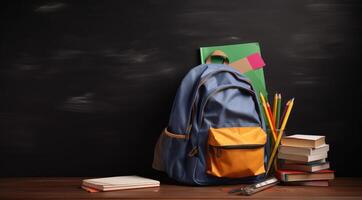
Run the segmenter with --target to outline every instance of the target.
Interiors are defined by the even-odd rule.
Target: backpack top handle
[[[229,63],[229,59],[228,57],[223,51],[219,50],[216,50],[214,51],[206,58],[205,63],[207,64],[211,64],[212,62],[212,58],[219,58],[223,60],[223,62],[222,63],[226,65],[230,64]]]

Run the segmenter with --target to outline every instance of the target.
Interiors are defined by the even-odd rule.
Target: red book
[[[334,171],[332,170],[322,170],[315,172],[312,173],[300,171],[286,170],[277,170],[275,175],[279,180],[284,182],[301,181],[323,180],[330,180],[334,179]]]

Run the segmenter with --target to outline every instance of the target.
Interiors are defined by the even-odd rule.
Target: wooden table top
[[[219,186],[197,187],[163,184],[158,188],[150,188],[107,192],[89,193],[80,188],[82,177],[64,178],[60,177],[54,178],[48,178],[0,178],[0,199],[90,199],[239,199],[246,198],[269,199],[358,199],[362,199],[362,178],[338,178],[332,182],[330,187],[292,186],[277,186],[251,196],[241,196],[228,194],[227,191],[236,186]]]

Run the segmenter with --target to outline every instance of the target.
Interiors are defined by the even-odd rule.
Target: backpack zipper
[[[221,150],[223,149],[227,150],[240,149],[257,149],[262,148],[266,145],[264,144],[244,144],[240,145],[233,145],[219,146],[209,145],[209,147],[214,148],[215,148],[216,152],[216,157],[221,157]]]
[[[220,146],[208,145],[214,148],[223,149],[255,149],[259,148],[264,147],[265,144],[243,144],[239,145],[230,145]]]

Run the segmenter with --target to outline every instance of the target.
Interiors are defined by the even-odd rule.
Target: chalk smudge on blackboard
[[[137,80],[141,79],[145,80],[145,79],[154,77],[158,77],[161,75],[167,75],[172,73],[175,69],[174,67],[169,67],[173,65],[167,64],[163,64],[164,67],[162,67],[158,70],[154,71],[148,71],[147,73],[140,71],[132,71],[135,73],[129,73],[123,78],[130,80],[134,79]]]
[[[159,49],[155,48],[149,49],[140,49],[142,50],[132,48],[120,51],[112,50],[108,50],[103,52],[106,57],[111,57],[116,58],[119,62],[123,63],[134,64],[138,64],[148,62],[154,58],[159,54]]]
[[[76,112],[92,112],[94,111],[93,98],[94,94],[92,93],[86,93],[83,95],[70,97],[65,101],[63,106],[62,106],[64,110]]]
[[[120,109],[114,104],[113,104],[106,99],[104,99],[96,98],[96,93],[88,92],[81,95],[68,97],[61,105],[59,109],[64,111],[82,113],[100,113],[98,112],[109,113],[116,112]]]
[[[324,84],[326,84],[326,80],[323,80],[324,78],[323,74],[318,76],[316,74],[313,70],[304,70],[303,72],[301,71],[295,71],[291,73],[292,79],[292,84],[296,85],[305,86],[314,86]],[[298,70],[300,70],[307,69],[305,68],[301,69]]]
[[[63,49],[55,51],[51,57],[51,59],[58,60],[65,60],[72,59],[85,53],[85,51],[73,49]]]
[[[54,2],[55,3],[51,3],[43,5],[38,7],[34,10],[35,12],[46,13],[55,12],[63,9],[68,5],[64,3],[60,3]]]

